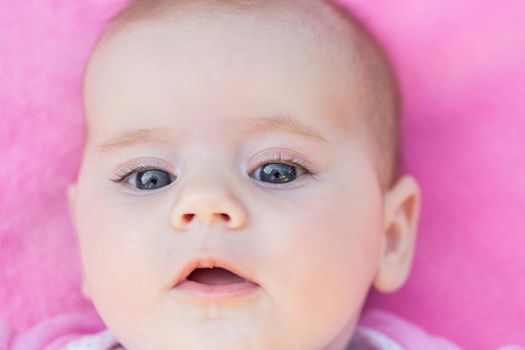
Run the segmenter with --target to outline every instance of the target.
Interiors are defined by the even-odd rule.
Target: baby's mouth
[[[255,300],[259,296],[261,288],[257,282],[253,281],[250,273],[241,268],[237,268],[238,264],[225,258],[217,257],[201,257],[186,262],[179,271],[173,287],[175,294],[185,298],[180,300],[191,300],[201,302],[218,302],[243,301]]]
[[[211,268],[196,268],[188,275],[186,279],[192,281],[202,284],[211,285],[225,285],[245,282],[245,279],[230,271],[226,269],[219,267],[213,267]]]

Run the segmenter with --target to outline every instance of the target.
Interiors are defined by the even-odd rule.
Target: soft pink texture
[[[83,335],[94,334],[99,332],[105,329],[105,325],[95,312],[90,311],[86,312],[66,313],[42,321],[30,329],[15,336],[8,340],[6,349],[13,350],[59,350],[69,342]],[[0,350],[2,345],[0,341]]]
[[[525,222],[525,102],[525,1],[468,0],[376,1],[340,0],[349,4],[379,36],[390,52],[400,76],[404,99],[404,167],[421,181],[423,192],[423,210],[412,276],[400,291],[387,295],[372,292],[368,305],[393,311],[433,333],[450,339],[466,349],[493,349],[505,343],[525,344]],[[64,312],[88,310],[90,306],[80,295],[80,262],[66,204],[65,186],[74,179],[80,159],[82,136],[81,75],[88,52],[105,19],[119,7],[119,2],[98,0],[36,0],[28,1],[2,0],[0,4],[0,215],[0,318],[8,319],[16,331],[27,329],[38,321]]]

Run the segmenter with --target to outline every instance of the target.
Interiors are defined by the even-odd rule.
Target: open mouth
[[[246,280],[234,273],[224,268],[218,267],[214,267],[210,268],[196,268],[187,276],[187,280],[202,284],[211,285],[226,285],[245,282]]]
[[[186,263],[179,272],[178,276],[173,288],[177,294],[188,296],[199,301],[212,300],[216,302],[220,300],[224,301],[255,296],[260,288],[259,284],[252,280],[249,273],[237,268],[235,263],[221,258],[199,258]]]

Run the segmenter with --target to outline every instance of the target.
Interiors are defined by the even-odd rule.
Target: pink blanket
[[[525,223],[525,99],[525,2],[521,0],[420,0],[376,1],[339,0],[350,5],[381,39],[393,57],[401,79],[404,101],[404,169],[413,173],[422,182],[423,196],[422,216],[413,271],[408,283],[398,292],[387,295],[371,293],[367,306],[390,310],[419,325],[430,332],[447,338],[467,349],[491,350],[508,343],[525,345]],[[91,306],[82,300],[80,293],[80,262],[72,229],[67,213],[65,188],[75,177],[80,158],[82,139],[81,74],[89,49],[107,17],[122,4],[117,1],[91,0],[34,0],[28,1],[4,0],[0,3],[0,317],[10,322],[14,332],[25,330],[39,321],[65,312],[90,310]]]

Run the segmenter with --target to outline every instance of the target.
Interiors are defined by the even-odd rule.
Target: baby
[[[77,182],[69,188],[70,205],[81,251],[84,274],[83,294],[90,299],[121,348],[132,350],[201,349],[358,349],[356,328],[370,287],[386,293],[399,289],[408,277],[414,252],[421,194],[414,177],[396,175],[399,105],[395,78],[383,53],[367,32],[339,6],[322,0],[135,0],[114,17],[92,53],[85,75],[84,95],[87,135],[83,159]]]

